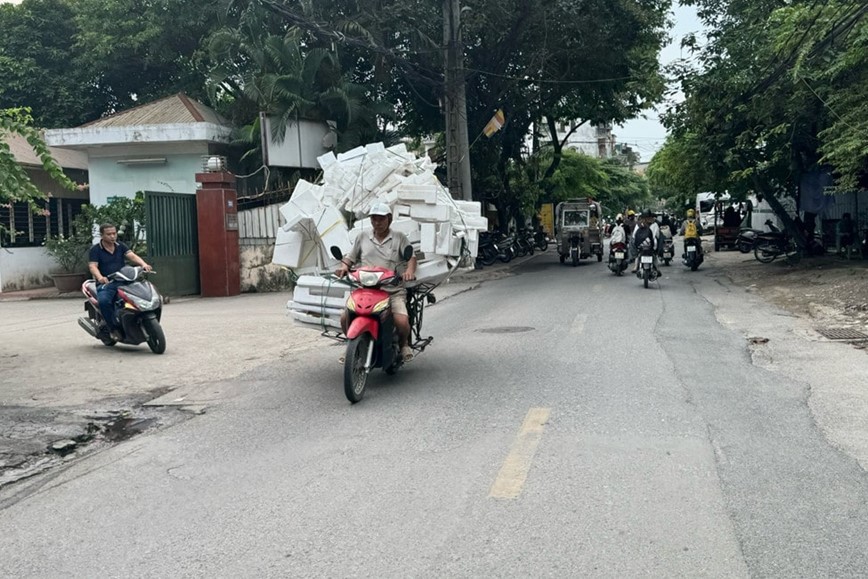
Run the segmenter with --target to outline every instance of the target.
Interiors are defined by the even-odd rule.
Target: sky
[[[628,144],[639,153],[642,162],[650,161],[656,151],[661,148],[665,140],[667,132],[658,119],[658,111],[665,111],[665,103],[658,106],[656,110],[645,111],[646,119],[639,118],[629,121],[623,125],[615,127],[616,142]],[[693,7],[676,5],[673,10],[674,27],[670,32],[671,43],[661,50],[659,61],[663,66],[682,57],[680,45],[682,37],[693,32],[700,32],[703,28]]]

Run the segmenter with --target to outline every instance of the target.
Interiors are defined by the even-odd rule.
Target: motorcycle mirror
[[[343,259],[343,255],[341,249],[337,246],[330,246],[330,251],[332,255],[336,260],[340,261]]]
[[[409,259],[413,257],[414,253],[413,247],[410,245],[406,245],[408,246],[405,246],[402,252],[402,257],[404,261],[408,261]]]

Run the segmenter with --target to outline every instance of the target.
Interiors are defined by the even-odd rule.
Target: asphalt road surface
[[[710,273],[690,273],[678,264],[664,270],[665,277],[646,290],[634,276],[615,277],[601,264],[588,261],[575,268],[560,265],[551,251],[524,264],[516,275],[490,282],[426,310],[425,330],[436,338],[431,348],[392,378],[376,370],[364,401],[351,407],[342,393],[341,348],[326,341],[297,357],[271,361],[232,379],[235,396],[212,405],[204,415],[130,440],[24,485],[4,489],[0,497],[0,577],[308,577],[639,577],[773,577],[864,576],[868,571],[868,479],[857,461],[831,444],[811,416],[806,385],[754,364],[743,335],[719,323],[712,306],[690,282]]]

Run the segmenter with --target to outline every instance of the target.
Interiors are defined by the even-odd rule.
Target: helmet
[[[631,209],[627,211],[627,215],[630,216],[634,216],[636,212]]]
[[[686,213],[687,218],[694,218],[695,216],[695,210],[693,209],[688,209]]]
[[[620,221],[623,220],[623,216],[620,212],[616,217],[616,221]]]
[[[647,209],[643,211],[641,215],[644,218],[650,218],[654,216],[654,214],[649,210],[651,209]]]

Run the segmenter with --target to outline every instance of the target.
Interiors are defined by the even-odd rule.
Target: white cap
[[[370,216],[378,215],[379,216],[385,216],[392,215],[392,210],[388,204],[383,202],[378,202],[373,204],[369,212]]]

